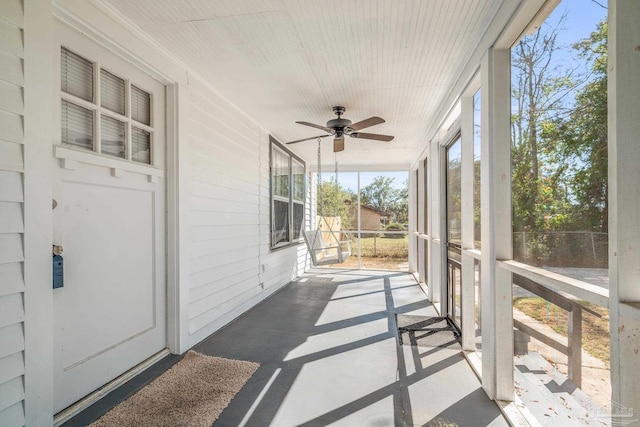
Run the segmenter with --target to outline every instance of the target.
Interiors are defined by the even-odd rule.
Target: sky
[[[595,30],[597,23],[607,16],[607,10],[598,4],[606,5],[607,0],[564,0],[552,13],[552,17],[560,17],[565,10],[567,13],[566,30],[560,34],[560,40],[562,44],[570,45],[577,41],[588,37],[591,32]]]
[[[360,189],[372,183],[375,177],[382,176],[393,178],[394,180],[392,184],[393,188],[403,188],[405,182],[408,178],[408,171],[383,171],[379,172],[360,172]],[[357,192],[357,181],[358,179],[357,172],[338,172],[338,181],[341,186],[354,192]],[[322,171],[322,180],[325,182],[335,177],[335,172]]]
[[[572,47],[573,44],[581,40],[588,38],[591,33],[596,30],[597,24],[607,16],[607,10],[598,4],[606,4],[607,0],[563,0],[547,19],[548,24],[553,25],[566,13],[566,20],[561,30],[558,35],[557,41],[559,46],[571,54],[571,56],[560,57],[559,54],[556,58],[558,63],[566,62],[576,64],[570,59],[575,58],[576,54]],[[580,63],[585,60],[579,60]]]

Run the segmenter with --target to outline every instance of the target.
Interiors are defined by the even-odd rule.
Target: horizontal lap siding
[[[190,236],[189,260],[189,330],[192,344],[195,344],[251,307],[291,280],[302,267],[295,247],[273,252],[269,249],[270,224],[269,207],[269,136],[244,115],[196,81],[191,83],[189,113],[189,171],[188,175]]]
[[[269,247],[270,226],[269,175],[269,136],[249,119],[196,80],[191,83],[189,111],[189,221],[191,225],[189,256],[189,330],[191,342],[195,344],[274,292],[304,270],[304,257],[299,256],[299,248],[294,247],[272,252]]]
[[[24,281],[22,264],[24,259],[23,242],[24,223],[23,214],[23,149],[24,139],[23,116],[24,107],[23,92],[23,13],[22,2],[18,0],[2,0],[0,4],[0,418],[0,426],[23,426],[25,422],[24,413]]]

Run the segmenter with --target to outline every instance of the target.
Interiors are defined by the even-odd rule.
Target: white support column
[[[429,159],[429,177],[428,186],[430,190],[428,194],[429,224],[429,242],[430,246],[429,255],[429,270],[428,275],[430,280],[429,287],[431,301],[439,304],[441,300],[442,259],[441,234],[441,216],[440,197],[441,191],[440,187],[441,183],[440,172],[441,168],[440,161],[440,152],[438,143],[432,141],[429,148],[430,152]]]
[[[424,161],[420,161],[417,171],[416,194],[417,211],[416,226],[416,232],[417,230],[420,236],[426,234],[425,223],[424,219],[426,214],[425,207],[425,174]],[[420,282],[427,283],[427,279],[425,273],[425,256],[426,258],[424,238],[418,237],[416,241],[417,247],[417,269]]]
[[[189,95],[188,80],[185,73],[184,77],[167,88],[167,188],[167,234],[168,242],[167,297],[168,321],[167,328],[168,348],[174,354],[182,354],[190,348],[188,307],[189,301],[189,249],[191,245],[189,206],[189,176],[188,115]]]
[[[470,351],[475,351],[474,297],[474,285],[475,279],[474,258],[465,253],[465,249],[474,249],[474,196],[473,192],[474,174],[474,150],[473,113],[473,96],[464,95],[461,99],[461,156],[462,160],[461,167],[461,231],[462,259],[461,281],[462,345],[463,350]]]
[[[357,244],[358,250],[358,269],[362,268],[361,254],[362,252],[362,244],[361,221],[361,197],[360,176],[360,172],[357,172],[357,228],[358,246]]]
[[[54,85],[52,67],[54,62],[52,5],[50,0],[24,0],[24,207],[24,279],[25,283],[24,304],[25,317],[24,326],[25,345],[24,352],[25,373],[24,378],[25,402],[25,426],[40,426],[51,425],[53,417],[53,300],[52,277],[52,193],[51,180],[53,163],[52,150],[52,136],[55,132],[53,120],[54,93],[51,89]]]
[[[512,255],[511,220],[510,122],[510,51],[506,49],[495,50],[491,48],[483,59],[481,68],[483,93],[482,102],[482,121],[481,125],[483,138],[481,174],[482,242],[481,253],[482,305],[483,309],[482,324],[483,337],[482,376],[483,387],[490,397],[500,400],[509,401],[513,400],[513,333],[511,272],[497,268],[496,260],[510,260]]]
[[[439,233],[438,238],[440,245],[439,247],[440,263],[437,268],[440,270],[440,280],[438,284],[441,296],[440,300],[441,314],[446,315],[450,310],[450,296],[448,293],[448,266],[447,261],[448,257],[447,244],[448,237],[447,216],[447,182],[446,178],[447,170],[447,151],[445,146],[438,144],[437,147],[438,152],[436,157],[438,165],[437,173],[438,201],[438,213],[436,217],[439,225]]]
[[[418,183],[416,177],[416,170],[409,170],[409,183],[408,187],[409,197],[408,210],[409,208],[408,217],[409,221],[408,234],[408,244],[409,242],[408,254],[409,272],[414,272],[418,271],[418,237],[412,232],[418,229],[418,218],[416,212],[417,202],[418,204],[417,189]]]
[[[609,246],[611,361],[612,399],[615,404],[634,411],[634,415],[640,414],[640,323],[640,262],[640,180],[640,103],[640,73],[640,11],[637,0],[609,0],[608,51],[608,103],[609,197]]]

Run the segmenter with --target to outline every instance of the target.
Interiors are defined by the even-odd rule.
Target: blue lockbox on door
[[[53,255],[53,289],[64,287],[63,261],[63,257],[59,255]]]

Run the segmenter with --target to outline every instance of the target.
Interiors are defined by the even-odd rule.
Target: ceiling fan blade
[[[366,133],[359,132],[355,132],[350,134],[351,137],[363,139],[368,139],[388,142],[394,139],[394,136]]]
[[[296,123],[312,127],[323,130],[331,134],[333,134],[335,133],[334,129],[329,128],[325,126],[315,124],[307,122],[297,121]]]
[[[345,146],[344,141],[344,136],[340,136],[342,137],[336,137],[334,140],[334,145],[333,150],[334,152],[338,152],[343,151]]]
[[[286,144],[292,144],[310,140],[314,140],[314,139],[327,137],[332,135],[319,135],[321,136],[316,136],[302,139],[288,142],[284,143]]]
[[[379,117],[374,116],[356,123],[349,125],[348,127],[355,131],[362,129],[379,124],[383,123],[386,121],[385,120]]]

